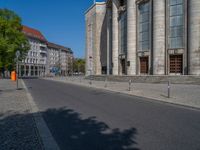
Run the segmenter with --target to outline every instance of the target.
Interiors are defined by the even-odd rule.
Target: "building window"
[[[183,0],[169,0],[168,7],[169,5],[168,12],[169,20],[168,24],[169,30],[168,35],[169,47],[170,49],[183,48],[184,46],[184,13],[184,4]]]
[[[127,18],[127,13],[125,12],[121,14],[119,24],[120,38],[120,54],[126,54],[127,48],[127,20],[126,22]]]
[[[138,6],[138,37],[139,35],[138,40],[138,45],[139,51],[149,51],[150,47],[150,1],[146,1],[148,2],[140,3]]]
[[[125,1],[124,0],[120,0],[120,6],[124,6],[125,5]]]

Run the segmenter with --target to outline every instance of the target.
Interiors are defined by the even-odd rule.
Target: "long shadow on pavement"
[[[111,130],[105,123],[97,121],[94,117],[83,119],[80,114],[77,113],[70,109],[62,108],[60,109],[50,109],[42,113],[44,118],[47,123],[47,124],[55,139],[60,147],[61,150],[117,150],[138,150],[140,149],[134,147],[137,143],[133,140],[135,140],[136,129],[132,128],[127,130],[121,131],[118,129],[113,129]]]
[[[28,112],[19,113],[19,112],[8,111],[4,113],[0,113],[0,150],[43,150],[42,142],[37,133],[38,132],[36,126],[34,122],[33,116]]]
[[[94,117],[87,118],[83,119],[80,114],[77,113],[70,109],[64,108],[58,109],[50,109],[41,113],[43,116],[54,138],[58,144],[61,150],[140,150],[135,147],[137,143],[135,141],[136,129],[134,128],[129,129],[122,131],[118,129],[110,129],[109,126],[102,122],[97,121]],[[28,112],[19,113],[17,112],[9,111],[4,113],[0,113],[0,149],[5,150],[11,149],[18,150],[43,150],[42,144],[36,128],[32,114]]]

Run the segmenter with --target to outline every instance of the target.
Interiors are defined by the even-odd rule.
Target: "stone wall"
[[[100,81],[106,81],[104,80],[110,81],[123,82],[127,82],[131,80],[134,83],[167,83],[169,81],[174,84],[196,84],[200,85],[200,76],[168,76],[162,75],[150,76],[106,76],[102,75],[100,76],[90,76],[86,77],[86,79],[90,79]]]
[[[91,74],[95,74],[97,75],[101,74],[101,63],[100,58],[101,52],[100,54],[101,48],[102,48],[106,47],[106,43],[102,43],[102,38],[101,38],[103,30],[102,29],[102,28],[104,21],[106,11],[106,7],[105,3],[101,2],[97,2],[87,11],[85,15],[86,23],[86,51],[86,73],[87,75]]]

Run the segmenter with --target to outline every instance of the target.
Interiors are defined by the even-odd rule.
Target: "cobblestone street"
[[[20,89],[16,91],[16,83],[10,80],[2,80],[1,78],[0,83],[0,136],[0,149],[3,150],[42,150],[43,148],[41,140],[39,137],[35,122],[33,117],[31,113],[30,112],[30,107],[27,100],[26,92],[22,87],[22,85],[20,81],[19,83]]]

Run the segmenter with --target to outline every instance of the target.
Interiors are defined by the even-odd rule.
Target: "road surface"
[[[200,150],[200,111],[176,105],[163,103],[143,98],[125,95],[118,93],[110,92],[102,90],[89,88],[63,83],[39,79],[26,79],[25,83],[34,99],[45,121],[61,150]]]

